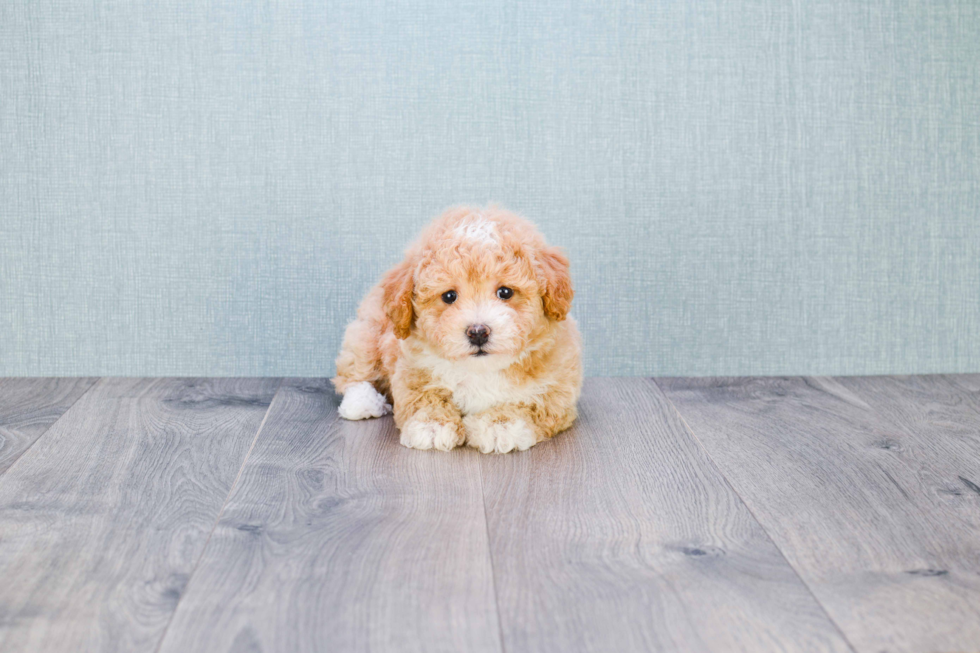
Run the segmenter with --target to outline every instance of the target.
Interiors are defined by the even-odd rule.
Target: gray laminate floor
[[[337,418],[337,399],[323,379],[0,379],[0,652],[62,651],[260,652],[430,651],[737,651],[980,652],[980,375],[858,378],[600,379],[587,380],[575,428],[524,453],[488,457],[464,448],[449,454],[402,449],[390,418],[354,423]]]

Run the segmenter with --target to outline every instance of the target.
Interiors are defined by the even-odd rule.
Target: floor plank
[[[336,399],[327,381],[299,380],[285,383],[271,409],[270,414],[164,640],[162,653],[187,653],[191,651],[427,651],[500,651],[477,453],[465,449],[448,453],[409,450],[400,446],[391,418],[346,423],[336,415]]]
[[[657,379],[662,388],[725,475],[856,648],[867,653],[906,651],[974,651],[980,644],[980,499],[963,479],[980,479],[980,416],[973,401],[954,384],[939,380],[795,378],[756,379]]]
[[[4,473],[36,440],[96,382],[97,378],[0,378],[0,476]]]
[[[0,480],[0,650],[13,652],[76,651],[153,651],[158,643],[244,459],[278,384],[277,380],[103,379],[90,389]]]
[[[654,382],[642,379],[588,379],[580,404],[580,418],[572,430],[521,454],[481,458],[488,522],[505,649],[509,651],[840,651],[851,650],[830,619],[684,427]]]
[[[922,502],[934,502],[933,508],[960,523],[973,533],[980,533],[980,405],[980,375],[959,375],[951,376],[929,375],[897,377],[845,377],[823,381],[841,385],[875,411],[894,432],[876,445],[889,452],[897,464],[891,472],[898,489],[905,493],[920,492]],[[980,574],[980,547],[977,548],[977,563],[970,566],[969,573]]]

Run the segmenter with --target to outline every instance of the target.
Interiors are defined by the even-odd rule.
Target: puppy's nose
[[[474,325],[470,325],[465,332],[468,339],[473,345],[480,347],[487,343],[490,333],[490,329],[485,325],[478,324]]]

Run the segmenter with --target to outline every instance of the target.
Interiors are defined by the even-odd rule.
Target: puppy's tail
[[[341,417],[350,420],[358,420],[382,416],[391,412],[392,408],[385,395],[379,392],[379,385],[386,388],[387,382],[383,383],[383,378],[377,378],[374,367],[366,366],[366,361],[358,356],[358,352],[347,347],[345,338],[345,346],[337,360],[338,375],[331,380],[338,392],[344,395],[338,411]]]
[[[345,395],[339,411],[341,416],[347,419],[364,419],[370,417],[377,417],[391,412],[389,383],[383,368],[380,342],[384,334],[384,324],[360,314],[347,328],[341,350],[336,362],[337,374],[331,381],[338,392]]]

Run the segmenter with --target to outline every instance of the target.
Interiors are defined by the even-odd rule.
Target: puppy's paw
[[[444,423],[419,419],[412,419],[401,428],[400,439],[401,444],[409,448],[420,449],[438,449],[444,451],[448,451],[463,443],[463,438],[458,427],[452,423]]]
[[[522,419],[506,419],[485,415],[470,415],[464,418],[464,425],[466,432],[466,444],[484,453],[504,453],[516,450],[522,451],[526,450],[538,442],[538,438],[532,426]]]
[[[385,398],[377,392],[370,382],[359,382],[347,388],[338,411],[341,417],[348,420],[358,420],[383,416],[391,411],[392,407],[386,403]]]

